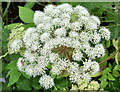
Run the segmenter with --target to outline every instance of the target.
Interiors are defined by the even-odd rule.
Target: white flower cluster
[[[87,90],[98,90],[100,88],[100,84],[96,81],[93,80],[93,82],[92,80],[86,89]]]
[[[19,51],[19,50],[23,45],[23,44],[22,40],[18,39],[16,40],[14,40],[11,45],[11,49],[13,53],[14,51],[14,53]]]
[[[65,3],[57,6],[52,5],[48,5],[45,7],[43,12],[41,11],[35,11],[33,20],[36,27],[31,27],[27,29],[24,35],[22,40],[16,40],[12,43],[11,47],[14,52],[17,52],[23,45],[25,50],[23,54],[23,57],[19,58],[18,61],[17,65],[19,70],[27,73],[28,75],[33,76],[41,75],[40,81],[39,81],[41,86],[42,86],[46,89],[50,88],[54,85],[53,78],[46,74],[47,67],[50,62],[52,64],[50,72],[54,74],[59,75],[65,70],[69,73],[70,81],[76,83],[83,85],[81,80],[86,80],[84,81],[89,82],[91,78],[90,75],[99,72],[99,64],[93,59],[99,58],[104,55],[105,55],[105,50],[102,44],[101,43],[101,38],[108,40],[110,39],[110,33],[108,29],[107,28],[103,28],[99,29],[100,23],[100,21],[98,17],[89,14],[88,10],[84,7],[79,5],[73,8],[70,4]],[[77,62],[78,62],[82,63],[85,54],[89,60],[85,62],[84,62],[82,67],[81,68]],[[72,61],[76,61],[76,62],[72,62]]]
[[[46,89],[50,88],[55,85],[54,84],[53,78],[52,78],[48,75],[44,75],[40,78],[39,82],[41,85],[42,86]]]

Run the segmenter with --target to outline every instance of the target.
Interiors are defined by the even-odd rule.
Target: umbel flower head
[[[110,32],[107,28],[103,27],[100,27],[100,20],[97,16],[91,15],[89,14],[88,10],[84,7],[79,5],[75,7],[73,7],[69,4],[65,3],[60,5],[55,6],[53,5],[49,5],[45,6],[44,11],[35,11],[33,20],[36,27],[29,27],[25,32],[21,40],[18,39],[13,41],[10,48],[15,52],[19,51],[19,49],[23,47],[25,50],[22,56],[18,60],[17,66],[20,71],[25,72],[29,75],[34,77],[38,75],[42,76],[40,79],[40,85],[46,89],[48,89],[54,86],[54,79],[50,76],[52,75],[46,75],[46,70],[48,70],[48,65],[51,64],[50,72],[49,74],[59,75],[63,75],[61,74],[66,71],[69,75],[69,79],[72,83],[81,84],[80,80],[83,80],[88,83],[91,79],[90,75],[99,72],[99,65],[97,61],[95,61],[96,59],[101,57],[105,55],[105,50],[103,45],[101,44],[102,40],[109,40],[110,38]],[[79,63],[83,64],[83,66],[80,66]]]

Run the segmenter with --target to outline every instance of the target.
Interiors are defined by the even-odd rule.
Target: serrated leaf
[[[103,81],[106,81],[107,79],[107,75],[103,75],[102,77],[97,80]]]
[[[116,70],[113,69],[113,76],[118,77],[120,76],[120,73]]]
[[[112,66],[109,62],[109,69],[112,69]]]
[[[119,70],[120,69],[120,65],[116,65],[114,68],[114,70]]]
[[[30,9],[25,7],[19,6],[19,16],[22,21],[26,23],[33,23],[34,11]]]
[[[103,89],[107,86],[108,82],[106,81],[101,81],[100,87],[101,86],[100,88]]]
[[[110,74],[108,74],[108,79],[114,81],[116,79]]]
[[[110,72],[111,72],[110,68],[107,68],[103,70],[102,75],[105,75],[109,73]]]

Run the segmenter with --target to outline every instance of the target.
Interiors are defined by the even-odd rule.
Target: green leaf
[[[120,76],[120,74],[117,70],[113,69],[113,76],[118,77]]]
[[[28,2],[23,6],[29,8],[33,8],[33,7],[35,4],[35,2]]]
[[[35,27],[35,24],[31,23],[29,24],[23,25],[23,26],[25,30],[29,28],[30,27]]]
[[[102,61],[106,59],[107,57],[108,59],[108,54],[107,51],[105,55],[101,57],[99,61]]]
[[[112,66],[109,62],[109,69],[112,69]]]
[[[114,68],[114,70],[119,70],[120,69],[120,65],[116,65]]]
[[[106,81],[107,79],[107,75],[103,75],[102,77],[97,80],[103,81]]]
[[[110,74],[108,74],[108,79],[114,81],[116,79]]]
[[[101,89],[103,89],[107,86],[108,82],[106,81],[101,81],[101,85],[100,83]]]
[[[11,30],[16,26],[21,24],[19,23],[14,23],[4,26],[5,29],[7,29]]]
[[[20,71],[19,73],[17,69],[14,70],[11,70],[9,73],[10,77],[9,80],[8,87],[12,85],[16,82],[17,82],[17,81],[21,75]]]
[[[97,77],[101,75],[102,74],[101,70],[100,72],[93,74],[95,75],[89,75],[92,77]]]
[[[38,90],[42,88],[39,83],[33,83],[32,86],[35,90]]]
[[[47,67],[49,69],[51,69],[52,65],[50,62]]]
[[[40,85],[39,80],[40,77],[36,76],[38,77],[32,78],[32,87],[36,90],[38,90],[42,88]]]
[[[118,49],[118,40],[113,39],[112,41],[113,45],[116,49],[117,51]]]
[[[115,56],[115,61],[118,65],[119,64],[118,61],[119,63],[118,58],[119,53],[117,52]]]
[[[17,59],[13,58],[15,59],[7,65],[6,69],[12,69],[17,68],[17,64],[15,63],[17,63]],[[17,56],[16,55],[16,57],[17,57]]]
[[[24,78],[22,75],[20,78],[16,83],[17,90],[32,90],[32,85],[31,87],[32,84],[29,79]]]
[[[60,89],[61,90],[63,90],[66,86],[66,79],[64,78],[57,78],[59,79],[55,79],[54,81],[56,85],[56,87]]]
[[[22,21],[26,23],[33,23],[34,11],[28,8],[19,6],[19,16]]]
[[[103,70],[102,75],[108,74],[110,71],[111,73],[111,69],[109,68],[107,68]]]
[[[22,75],[26,78],[30,79],[30,76],[28,75],[24,72],[22,72]]]
[[[9,87],[6,86],[9,84],[5,83],[2,82],[2,86],[0,87],[2,87],[2,91],[0,92],[5,91],[6,91],[10,92],[13,88],[11,86]]]
[[[106,48],[110,47],[110,40],[109,40],[107,41],[106,42]]]

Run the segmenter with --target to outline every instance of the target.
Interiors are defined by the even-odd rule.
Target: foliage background
[[[105,56],[100,59],[100,61],[101,61],[107,58],[113,54],[114,52],[115,54],[116,49],[113,43],[112,42],[113,39],[119,39],[120,35],[120,21],[118,20],[119,18],[119,3],[117,2],[67,2],[70,3],[73,7],[77,5],[81,5],[87,8],[92,16],[93,15],[94,15],[99,17],[101,21],[101,26],[105,26],[110,29],[111,33],[111,41],[102,43],[108,48],[106,48],[107,52]],[[6,82],[4,83],[3,81],[2,86],[3,90],[33,90],[48,91],[48,92],[52,89],[48,90],[44,90],[43,88],[41,88],[38,82],[39,77],[31,78],[23,73],[19,73],[17,70],[17,67],[13,67],[16,66],[16,63],[19,56],[18,54],[11,54],[13,55],[8,55],[4,58],[2,58],[2,78],[5,78]],[[17,24],[10,25],[13,23],[20,23],[27,24],[20,19],[19,14],[19,10],[18,6],[21,6],[29,8],[33,10],[33,11],[37,10],[41,10],[42,11],[46,4],[52,4],[57,5],[62,3],[60,2],[26,2],[2,2],[2,7],[1,11],[2,15],[2,28],[3,26],[2,35],[2,49],[1,49],[3,56],[7,51],[7,42],[8,42],[7,38],[8,38],[12,28]],[[113,72],[113,69],[114,71],[118,71],[118,73],[116,76],[116,78],[113,74],[114,77],[109,79],[108,77],[103,76],[104,74],[103,74],[100,76],[96,77],[96,80],[100,81],[98,82],[104,84],[103,87],[106,90],[116,92],[120,90],[120,77],[119,79],[120,73],[118,70],[120,69],[115,70],[116,69],[115,66],[116,66],[115,57],[112,57],[112,58],[102,64],[102,70],[104,70],[105,75],[108,76],[109,72],[112,76]],[[56,90],[70,89],[72,84],[68,83],[68,88],[66,88],[66,82],[63,77],[62,79],[56,80]],[[10,79],[11,77],[13,84],[13,85],[8,87]],[[12,73],[8,73],[8,71],[12,71]],[[99,78],[102,78],[107,80],[103,80]],[[120,61],[120,59],[119,58],[117,62]],[[108,82],[107,83],[107,84],[104,83]],[[13,70],[15,70],[16,68],[16,71]],[[14,60],[14,64],[13,62]],[[119,42],[118,43],[119,45]]]

